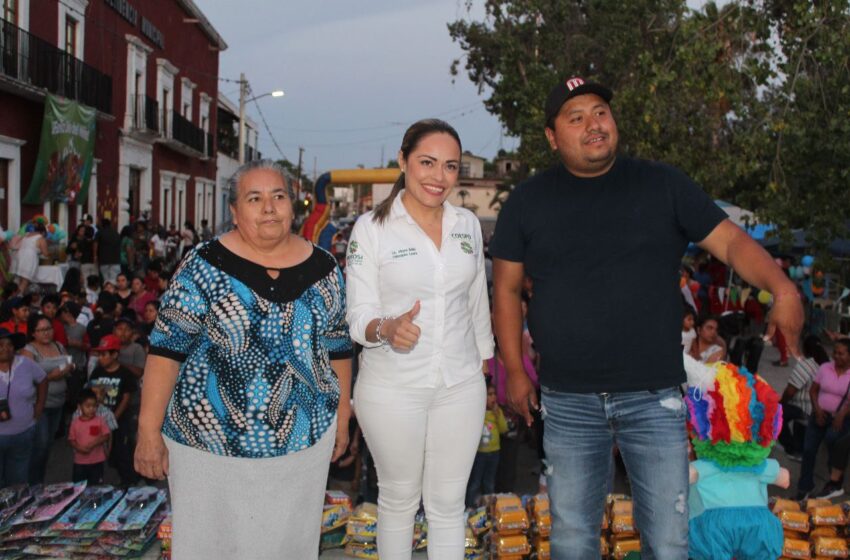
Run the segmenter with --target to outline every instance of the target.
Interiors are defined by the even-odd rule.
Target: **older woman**
[[[27,482],[30,459],[36,425],[43,411],[47,392],[46,376],[43,370],[28,358],[15,355],[15,351],[24,345],[25,340],[23,335],[10,332],[0,326],[0,488],[15,484]]]
[[[265,559],[317,557],[324,491],[330,459],[340,456],[347,446],[350,409],[351,344],[345,319],[345,301],[342,275],[330,253],[291,233],[293,215],[292,194],[280,166],[264,159],[243,165],[229,181],[234,230],[195,248],[184,259],[163,296],[156,325],[150,337],[150,353],[145,370],[135,468],[146,477],[160,479],[168,474],[174,518],[174,556],[183,559],[223,557]]]

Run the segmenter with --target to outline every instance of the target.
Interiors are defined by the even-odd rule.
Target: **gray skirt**
[[[165,439],[169,455],[169,485],[173,515],[172,558],[176,560],[250,559],[255,560],[306,560],[318,558],[322,511],[330,459],[335,442],[336,426],[335,420],[320,440],[308,449],[277,458],[253,459],[219,456]]]

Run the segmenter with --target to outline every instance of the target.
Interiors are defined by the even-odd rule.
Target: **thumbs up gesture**
[[[392,319],[386,321],[382,327],[382,334],[389,342],[393,349],[400,350],[409,350],[415,345],[419,338],[422,330],[413,322],[421,308],[420,301],[417,300],[410,310]]]

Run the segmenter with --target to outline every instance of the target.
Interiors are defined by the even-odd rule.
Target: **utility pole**
[[[300,202],[300,190],[302,171],[302,160],[304,148],[299,146],[299,153],[297,169],[297,179],[299,187],[299,191],[296,195],[296,200]]]
[[[240,78],[239,119],[238,150],[238,162],[241,166],[245,161],[245,108],[248,91],[248,84],[246,79],[244,73],[240,73]]]
[[[313,184],[315,185],[317,178],[317,156],[314,156],[313,169]]]

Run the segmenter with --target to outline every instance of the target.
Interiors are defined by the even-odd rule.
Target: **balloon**
[[[801,264],[805,267],[811,267],[814,263],[814,257],[810,255],[807,255],[801,258]]]
[[[811,267],[809,266],[804,266],[803,268],[802,266],[802,271],[805,276],[807,276],[811,274]]]
[[[775,260],[776,264],[780,267],[783,267],[783,260],[780,258],[776,258]]]
[[[700,286],[699,282],[695,281],[691,281],[688,287],[690,287],[689,288],[693,295],[695,295],[699,292]]]
[[[758,301],[762,304],[767,304],[771,302],[772,296],[768,291],[764,290],[760,290],[757,297]]]

